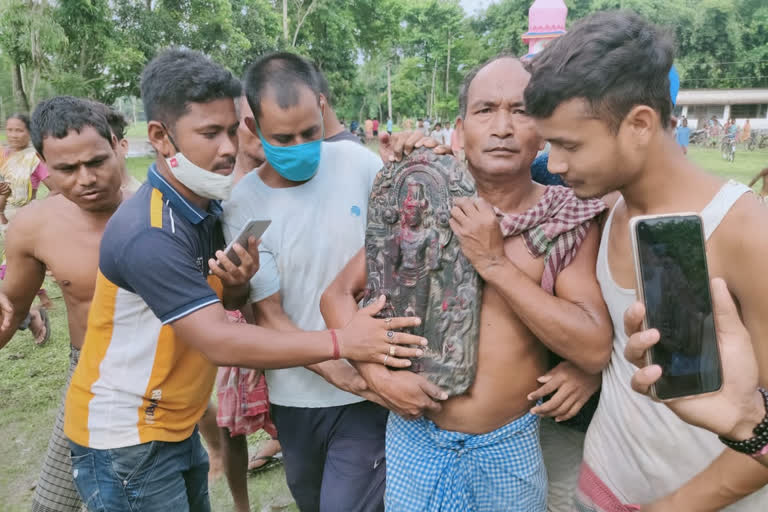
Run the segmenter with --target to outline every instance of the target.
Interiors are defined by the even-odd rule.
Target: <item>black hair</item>
[[[261,115],[261,103],[268,88],[274,93],[280,108],[285,109],[296,105],[299,100],[300,86],[309,87],[318,98],[321,92],[317,77],[318,73],[314,64],[308,60],[290,52],[277,52],[263,57],[249,66],[245,74],[245,91],[248,102],[257,121]]]
[[[242,94],[241,83],[230,72],[201,53],[193,50],[172,48],[164,51],[155,57],[143,70],[141,78],[141,93],[147,121],[157,120],[167,125],[172,125],[185,114],[190,103],[207,103],[216,99],[229,98],[235,99]]]
[[[553,41],[531,61],[531,79],[525,91],[526,111],[535,118],[548,118],[561,103],[576,98],[582,98],[589,104],[590,114],[608,123],[614,131],[618,130],[622,121],[632,108],[638,105],[647,105],[659,113],[661,124],[666,129],[669,125],[672,107],[668,75],[674,59],[674,41],[669,33],[631,11],[606,11],[593,14],[574,25],[568,33]]]
[[[101,111],[106,118],[112,132],[119,142],[120,141],[125,138],[125,130],[129,123],[122,113],[107,105],[96,101],[91,101],[93,108]]]
[[[6,122],[12,119],[16,119],[22,121],[26,127],[26,128],[29,133],[30,129],[30,119],[28,115],[23,113],[14,113],[7,118]]]
[[[43,156],[43,139],[50,136],[59,139],[65,138],[72,129],[79,134],[83,128],[91,126],[101,136],[112,145],[112,131],[103,110],[94,108],[92,101],[70,96],[58,96],[42,102],[37,106],[32,116],[30,126],[31,139],[36,151]]]
[[[468,94],[471,84],[476,77],[484,68],[497,61],[503,59],[511,59],[516,61],[520,61],[517,57],[511,54],[505,52],[495,55],[473,69],[465,76],[460,89],[459,98],[459,112],[462,119],[466,118],[468,103]]]

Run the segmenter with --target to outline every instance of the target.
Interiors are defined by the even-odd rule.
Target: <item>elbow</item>
[[[585,360],[581,368],[586,372],[593,375],[599,374],[608,364],[611,358],[613,341],[612,336],[612,329],[607,332],[603,333],[596,337],[598,342]]]
[[[342,293],[338,287],[332,285],[324,291],[320,299],[320,312],[325,322],[328,323],[333,316],[334,305],[337,304]]]
[[[332,301],[332,288],[327,288],[321,296],[319,305],[321,314],[325,321],[327,321],[328,315],[330,308],[330,304]]]
[[[226,366],[237,366],[233,356],[234,352],[230,344],[224,339],[204,340],[200,342],[191,342],[190,344],[195,348],[212,364],[217,367]]]
[[[216,347],[206,347],[201,350],[204,357],[210,361],[213,365],[218,367],[225,366],[232,366],[231,362],[226,356],[223,350],[221,350]]]
[[[597,327],[585,332],[578,345],[580,349],[570,357],[565,357],[584,372],[591,375],[596,375],[601,373],[604,368],[608,365],[612,354],[613,334],[612,328]]]
[[[597,353],[592,357],[582,362],[581,369],[591,375],[599,375],[607,365],[610,359],[610,350]]]

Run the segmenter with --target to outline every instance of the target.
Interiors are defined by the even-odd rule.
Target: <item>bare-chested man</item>
[[[122,200],[121,188],[124,163],[117,140],[105,115],[106,111],[92,108],[93,102],[69,97],[58,97],[39,105],[32,120],[32,140],[38,154],[48,167],[52,181],[61,194],[37,201],[20,210],[7,232],[6,249],[8,267],[2,290],[14,308],[9,328],[0,332],[0,348],[12,338],[18,324],[23,320],[45,276],[46,267],[51,270],[62,290],[67,310],[71,344],[70,373],[74,370],[84,338],[88,313],[94,290],[98,261],[98,247],[105,225]],[[63,434],[63,406],[59,411],[33,499],[33,511],[80,511],[81,502],[72,480],[69,446]]]
[[[601,208],[596,204],[579,202],[565,188],[548,188],[531,182],[530,165],[543,144],[524,108],[523,93],[530,77],[518,60],[502,56],[485,64],[466,78],[460,98],[461,119],[456,127],[465,149],[468,166],[476,181],[479,199],[456,199],[451,224],[465,254],[485,282],[481,309],[477,378],[467,393],[436,404],[429,398],[424,378],[409,372],[392,373],[379,365],[359,365],[359,369],[373,391],[379,394],[397,414],[390,414],[387,435],[387,483],[386,502],[388,510],[457,510],[541,512],[546,506],[546,478],[539,445],[538,419],[531,411],[538,380],[547,370],[547,348],[589,373],[598,373],[609,359],[612,327],[594,274],[599,235],[597,224],[581,221],[589,226],[574,258],[568,266],[556,265],[557,271],[548,275],[544,265],[554,254],[546,252],[537,257],[524,239],[532,225],[523,225],[521,213],[530,213],[538,204],[546,213],[538,226],[560,220],[543,204],[557,202],[552,194],[565,194],[564,209],[577,206]],[[351,261],[324,296],[321,306],[328,325],[342,325],[356,309],[355,297],[366,284],[365,255],[361,252]],[[582,406],[584,398],[571,387],[561,393],[551,413],[563,417]],[[492,205],[504,212],[504,235]],[[410,419],[425,411],[426,418]]]

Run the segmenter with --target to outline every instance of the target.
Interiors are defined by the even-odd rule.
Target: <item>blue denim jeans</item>
[[[84,447],[70,441],[74,481],[79,493],[89,512],[211,512],[207,479],[209,467],[208,455],[201,443],[197,428],[191,437],[181,442],[166,442],[156,441],[128,447],[102,450]]]

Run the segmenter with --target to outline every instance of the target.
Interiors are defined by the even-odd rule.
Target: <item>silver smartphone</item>
[[[234,249],[234,244],[236,243],[247,249],[249,237],[253,237],[258,241],[271,223],[271,220],[260,220],[250,219],[240,231],[236,237],[231,241],[224,251],[225,255],[229,258],[231,262],[237,266],[241,265],[241,261]]]
[[[715,327],[702,219],[695,213],[633,217],[630,221],[638,297],[645,305],[644,329],[655,328],[660,332],[660,341],[647,352],[648,363],[661,365],[663,375],[651,389],[651,395],[658,400],[667,400],[719,391],[722,385],[722,369]]]

